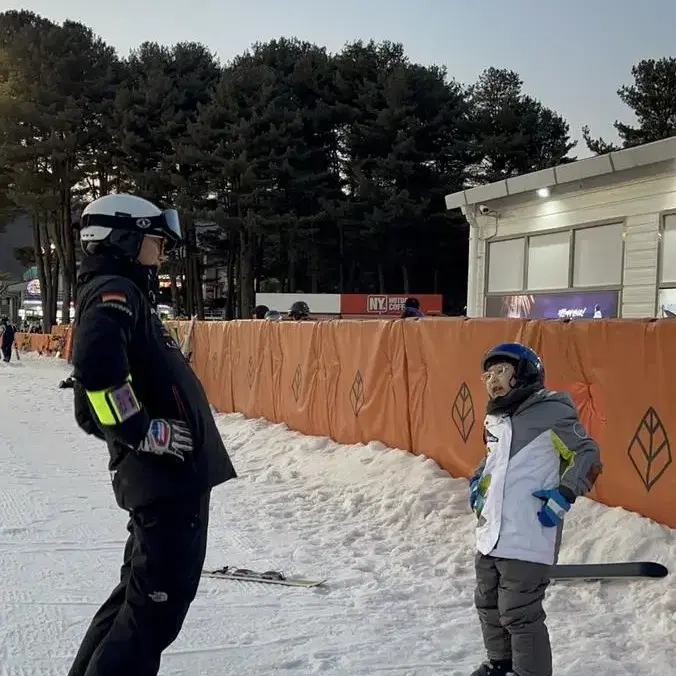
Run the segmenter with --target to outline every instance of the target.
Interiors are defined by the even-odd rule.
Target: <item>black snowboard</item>
[[[550,575],[552,580],[571,580],[575,579],[588,580],[659,578],[667,577],[668,569],[664,566],[656,562],[620,562],[616,563],[584,564],[559,564],[554,566]]]

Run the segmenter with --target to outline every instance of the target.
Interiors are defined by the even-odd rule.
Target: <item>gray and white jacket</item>
[[[529,396],[511,416],[487,414],[484,424],[487,454],[477,470],[480,475],[479,490],[483,498],[477,511],[478,522],[476,532],[478,550],[485,555],[549,564],[555,563],[558,556],[562,526],[548,529],[540,524],[537,514],[544,502],[532,495],[535,491],[558,488],[570,501],[589,492],[601,470],[599,445],[589,436],[581,422],[570,394],[543,389]]]

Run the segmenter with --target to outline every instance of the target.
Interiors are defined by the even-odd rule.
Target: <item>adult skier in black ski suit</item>
[[[15,335],[15,330],[13,326],[9,321],[8,317],[2,317],[0,320],[0,351],[2,354],[2,360],[7,363],[10,362]]]
[[[81,221],[80,241],[85,257],[79,270],[73,350],[75,417],[81,429],[106,441],[110,456],[109,468],[117,504],[130,514],[120,582],[93,618],[68,676],[157,676],[162,652],[177,638],[198,586],[205,556],[211,488],[237,476],[218,431],[201,384],[155,311],[154,287],[163,247],[175,247],[182,238],[177,213],[131,195],[117,194],[99,198],[85,208]]]

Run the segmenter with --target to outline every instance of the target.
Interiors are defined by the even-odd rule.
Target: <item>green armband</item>
[[[123,385],[98,391],[86,391],[89,402],[101,426],[113,426],[121,423],[141,411],[141,406],[131,386],[131,375]]]

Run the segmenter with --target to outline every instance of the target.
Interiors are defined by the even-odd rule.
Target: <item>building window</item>
[[[548,234],[529,236],[528,247],[527,290],[536,291],[556,289],[565,289],[569,287],[570,231],[566,231]]]
[[[488,281],[488,292],[510,292],[523,290],[525,253],[525,237],[516,239],[504,240],[489,243],[488,264],[489,268]]]
[[[573,287],[616,286],[621,285],[623,269],[623,223],[576,229],[574,233],[574,250]]]
[[[660,284],[676,284],[676,214],[664,215],[662,224],[661,241],[660,269],[659,274]]]

